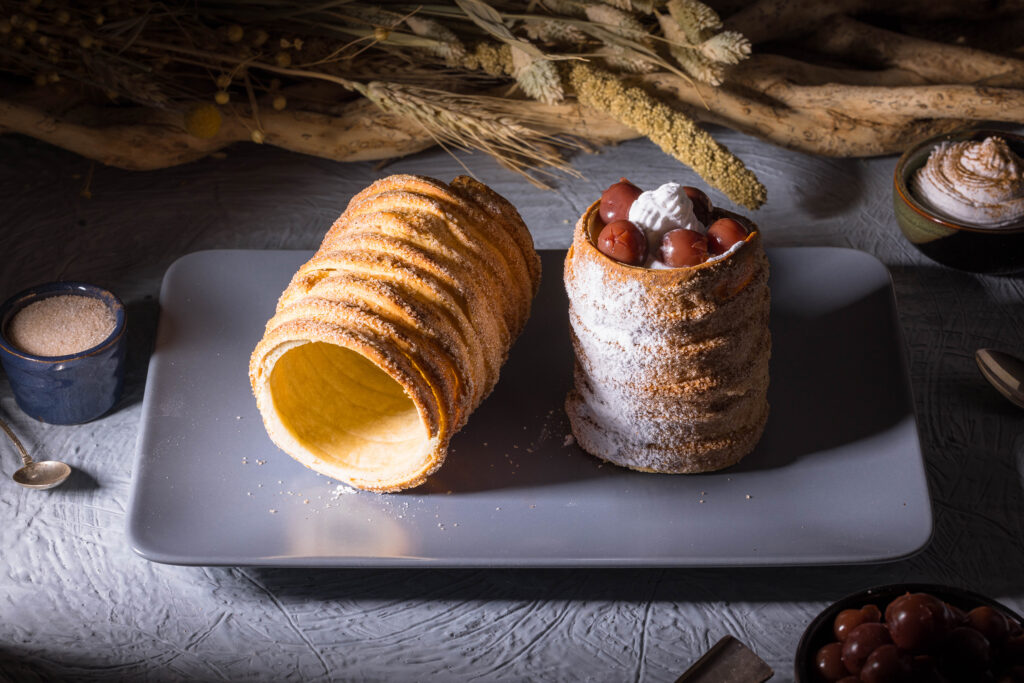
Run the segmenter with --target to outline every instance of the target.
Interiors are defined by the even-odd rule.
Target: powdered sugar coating
[[[575,437],[585,450],[605,460],[639,470],[662,472],[692,472],[716,470],[734,463],[751,451],[763,430],[768,408],[766,399],[769,354],[767,263],[756,228],[742,243],[725,254],[694,267],[671,269],[634,268],[617,263],[601,254],[591,242],[596,204],[581,217],[566,263],[565,278],[576,363],[575,384],[565,403]]]

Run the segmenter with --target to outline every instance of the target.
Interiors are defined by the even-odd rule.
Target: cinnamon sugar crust
[[[540,261],[527,228],[515,208],[488,188],[469,178],[458,177],[450,184],[422,176],[396,175],[377,181],[355,196],[329,230],[316,254],[294,274],[250,359],[250,379],[265,426],[274,443],[308,467],[356,487],[376,491],[393,491],[416,486],[443,464],[449,440],[494,387],[510,346],[524,327],[539,285]]]

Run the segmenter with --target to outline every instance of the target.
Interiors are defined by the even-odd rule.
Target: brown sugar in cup
[[[763,431],[768,412],[767,393],[770,350],[768,264],[758,227],[744,217],[716,208],[711,218],[732,217],[749,230],[742,246],[720,258],[687,268],[658,269],[630,266],[615,261],[598,250],[594,242],[603,225],[595,201],[576,223],[573,242],[565,260],[564,279],[570,303],[571,334],[575,353],[574,384],[565,401],[574,437],[584,450],[604,460],[636,470],[667,473],[688,473],[718,470],[736,463],[752,451]]]
[[[127,317],[125,306],[113,292],[90,284],[79,282],[54,282],[36,286],[14,295],[0,306],[0,357],[18,407],[34,419],[53,424],[80,424],[100,417],[114,407],[121,395],[124,383],[127,340],[126,331]],[[12,322],[34,304],[68,296],[89,298],[105,306],[114,322],[105,336],[98,330],[78,329],[49,314],[41,316],[28,327],[51,324],[50,330],[12,330]],[[71,306],[64,312],[74,314],[77,307]],[[30,351],[22,347],[31,339]]]

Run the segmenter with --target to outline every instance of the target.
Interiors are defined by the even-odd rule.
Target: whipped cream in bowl
[[[904,237],[925,256],[941,264],[966,271],[999,275],[1024,274],[1024,136],[1005,131],[986,129],[972,129],[943,134],[921,141],[907,149],[898,160],[894,173],[893,205],[896,221]]]
[[[1024,162],[1002,137],[990,136],[980,140],[943,141],[931,150],[927,162],[912,176],[911,189],[915,198],[923,207],[943,218],[979,228],[1000,229],[1019,227],[1024,223]]]

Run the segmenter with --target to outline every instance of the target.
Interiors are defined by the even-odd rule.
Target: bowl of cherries
[[[795,659],[795,682],[800,683],[1024,683],[1024,629],[1019,615],[985,596],[953,587],[928,584],[899,584],[873,588],[845,597],[825,609],[806,629],[798,646]]]

